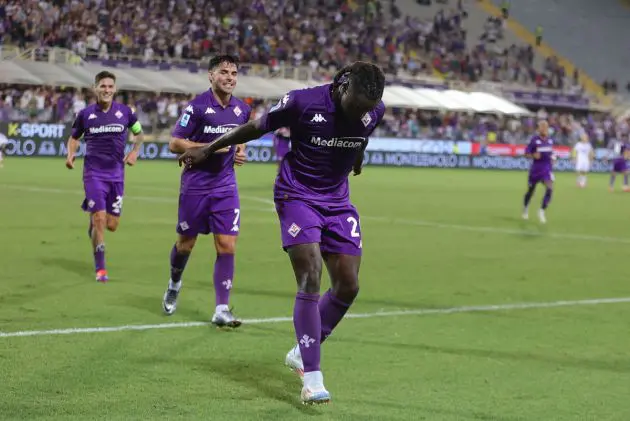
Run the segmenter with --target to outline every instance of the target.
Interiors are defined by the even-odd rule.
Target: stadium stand
[[[524,143],[534,129],[535,117],[549,116],[559,142],[569,144],[584,130],[602,144],[618,128],[596,95],[588,95],[582,87],[583,75],[567,71],[561,60],[525,43],[511,31],[508,22],[487,11],[487,1],[337,0],[174,1],[130,0],[124,3],[102,0],[80,2],[23,0],[0,3],[2,90],[0,121],[70,121],[76,111],[91,100],[89,89],[93,75],[104,67],[111,67],[119,78],[120,100],[134,106],[146,128],[162,139],[192,93],[207,89],[205,70],[207,58],[218,51],[237,54],[244,63],[236,94],[247,98],[258,113],[287,91],[328,81],[339,67],[358,58],[378,62],[387,73],[389,85],[383,98],[389,110],[376,135],[423,139],[448,139],[514,143]]]

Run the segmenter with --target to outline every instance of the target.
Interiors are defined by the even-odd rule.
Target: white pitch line
[[[367,313],[349,313],[344,317],[352,319],[361,319],[383,317],[396,317],[430,315],[443,315],[463,313],[510,311],[512,310],[545,309],[551,308],[630,303],[630,297],[589,299],[581,300],[567,300],[548,302],[538,302],[456,307],[446,308],[390,311]],[[0,332],[0,338],[61,335],[134,331],[143,331],[147,330],[181,328],[208,326],[210,322],[182,322],[180,323],[171,323],[136,325],[128,325],[105,327],[79,328],[73,328],[46,330],[31,330],[8,332]],[[292,317],[275,317],[269,318],[243,319],[244,325],[281,323],[293,321]]]
[[[409,219],[400,219],[377,216],[368,216],[362,215],[361,219],[384,223],[389,223],[395,225],[402,225],[441,229],[447,229],[472,232],[476,232],[533,237],[543,237],[562,240],[576,240],[597,242],[619,244],[630,244],[630,238],[592,235],[587,234],[565,233],[539,232],[527,230],[507,228],[483,226],[452,224],[421,220]],[[83,195],[82,191],[76,191],[48,188],[43,188],[21,185],[12,185],[0,184],[0,187],[24,191],[56,193],[61,194],[72,194]],[[161,203],[174,203],[172,198],[164,197],[142,196],[129,195],[130,200],[136,200]],[[240,195],[242,199],[250,200],[273,205],[273,200],[262,198],[256,196]],[[257,208],[252,210],[263,212],[275,212],[274,207],[268,208]]]

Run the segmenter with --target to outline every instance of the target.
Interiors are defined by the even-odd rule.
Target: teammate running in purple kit
[[[362,251],[361,233],[358,213],[349,200],[348,176],[352,169],[356,176],[361,173],[364,152],[370,135],[383,118],[384,106],[381,100],[385,81],[381,68],[369,63],[357,62],[338,71],[332,84],[289,92],[261,118],[250,122],[228,133],[212,144],[203,148],[188,150],[178,161],[189,169],[213,159],[215,153],[223,148],[257,139],[266,133],[282,127],[290,127],[292,147],[283,160],[275,183],[274,196],[280,223],[283,248],[288,252],[298,285],[293,316],[297,345],[287,354],[286,363],[304,377],[301,398],[304,403],[326,403],[332,398],[324,386],[320,363],[320,346],[341,320],[358,294],[358,277]],[[319,294],[322,266],[322,257],[330,275],[332,286],[321,299]]]
[[[623,191],[627,192],[630,191],[628,180],[629,176],[629,172],[627,164],[627,161],[630,157],[630,145],[624,140],[612,139],[608,146],[612,159],[612,165],[609,184],[609,191],[613,193],[617,174],[623,174]]]
[[[171,316],[176,310],[178,296],[182,286],[182,274],[199,235],[213,233],[216,256],[214,267],[214,283],[216,306],[211,322],[218,326],[236,328],[242,323],[233,315],[229,307],[229,300],[234,278],[236,240],[240,230],[240,208],[234,164],[242,165],[246,158],[244,145],[228,146],[212,155],[205,163],[193,169],[186,167],[181,177],[177,231],[178,236],[170,257],[171,267],[169,284],[163,298],[163,311]],[[175,153],[182,153],[208,144],[234,128],[249,121],[251,110],[249,106],[232,95],[238,76],[238,61],[227,54],[210,59],[208,75],[211,86],[209,90],[196,96],[187,106],[173,129],[169,148]]]
[[[538,123],[538,133],[533,136],[525,151],[525,155],[533,160],[528,176],[528,189],[524,197],[524,209],[522,215],[523,219],[528,219],[528,212],[529,204],[538,183],[543,183],[546,189],[539,213],[539,219],[541,223],[546,223],[546,217],[545,212],[550,202],[552,197],[554,177],[553,172],[553,162],[555,159],[553,148],[554,141],[549,135],[549,126],[547,120],[543,120]]]
[[[273,136],[273,140],[274,148],[278,163],[278,170],[282,169],[281,168],[281,163],[287,153],[290,149],[290,129],[286,127],[275,130]]]
[[[77,149],[83,136],[86,146],[83,173],[85,196],[82,206],[83,210],[90,213],[90,222],[88,234],[92,241],[97,281],[102,282],[109,281],[105,263],[105,250],[104,233],[106,229],[112,232],[117,230],[122,210],[124,191],[124,164],[132,166],[136,163],[139,149],[143,141],[142,128],[133,110],[127,106],[113,100],[116,90],[116,78],[114,74],[104,70],[96,75],[94,90],[98,101],[78,113],[73,125],[71,135],[68,141],[66,168],[73,169]],[[125,147],[129,130],[136,136],[134,148],[125,156]]]

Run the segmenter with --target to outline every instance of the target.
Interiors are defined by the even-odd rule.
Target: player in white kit
[[[590,170],[591,163],[594,156],[594,151],[589,141],[588,137],[585,133],[581,135],[581,140],[575,145],[573,150],[575,163],[575,169],[578,174],[577,179],[577,185],[582,188],[586,187],[587,174]]]
[[[594,157],[594,151],[590,143],[587,135],[583,133],[579,142],[575,145],[573,150],[574,156],[575,169],[578,174],[577,179],[577,185],[582,188],[586,186],[587,174],[590,170],[591,163]]]
[[[8,140],[6,136],[4,134],[0,133],[0,168],[4,167],[3,166],[3,158],[5,151],[8,146]]]

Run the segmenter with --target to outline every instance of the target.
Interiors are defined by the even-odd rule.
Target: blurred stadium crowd
[[[377,62],[390,75],[402,76],[433,75],[467,84],[484,81],[575,92],[582,92],[578,71],[568,74],[554,56],[537,63],[533,46],[502,43],[506,27],[502,18],[488,17],[481,27],[471,31],[467,23],[469,6],[462,0],[440,0],[424,18],[404,16],[395,0],[130,0],[123,2],[112,0],[0,0],[0,37],[2,43],[28,48],[35,46],[63,47],[72,50],[86,60],[133,56],[149,63],[171,60],[201,60],[219,52],[237,54],[243,63],[265,64],[273,68],[282,65],[308,66],[316,80],[329,80],[337,68],[357,59]],[[485,140],[490,142],[524,143],[535,128],[535,117],[548,116],[559,143],[571,144],[585,130],[596,143],[606,143],[610,137],[627,130],[627,124],[618,122],[608,113],[556,109],[535,109],[537,116],[520,118],[476,114],[390,109],[376,135],[425,139]],[[59,87],[0,85],[0,121],[69,122],[76,112],[92,101],[91,92]],[[135,107],[145,127],[154,131],[167,129],[177,117],[190,95],[155,94],[122,91],[119,100]],[[264,101],[248,99],[258,114],[268,105]]]

